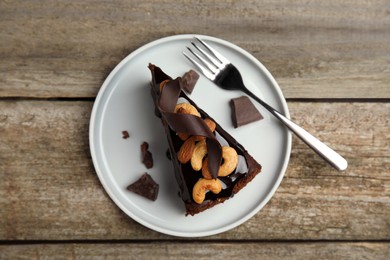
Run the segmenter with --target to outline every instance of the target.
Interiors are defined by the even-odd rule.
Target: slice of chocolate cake
[[[172,163],[174,164],[175,175],[186,210],[186,215],[193,215],[208,209],[230,198],[238,192],[256,176],[261,170],[261,166],[241,145],[204,111],[197,106],[181,89],[181,78],[173,79],[162,71],[159,67],[149,64],[152,75],[151,93],[154,101],[156,116],[160,117],[168,139]]]

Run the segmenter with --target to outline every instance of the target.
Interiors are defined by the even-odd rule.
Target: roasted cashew
[[[160,93],[165,86],[166,84],[167,83],[171,80],[167,79],[163,81],[162,81],[159,86],[160,90]]]
[[[205,124],[207,125],[211,132],[214,132],[216,128],[216,123],[212,120],[208,118],[204,119]],[[200,135],[196,136],[195,137],[195,141],[200,141],[205,139],[207,137],[203,136],[198,136]]]
[[[206,142],[204,139],[196,144],[195,148],[192,154],[191,160],[191,164],[192,168],[196,171],[199,171],[201,168],[202,170],[202,162],[204,157],[207,153],[207,147]]]
[[[214,132],[216,128],[216,123],[212,120],[208,118],[204,119],[204,121],[209,128],[211,132]]]
[[[175,106],[174,113],[191,114],[199,117],[200,115],[197,109],[192,105],[188,103],[180,103]]]
[[[235,149],[231,147],[227,146],[223,146],[222,149],[222,154],[223,162],[219,169],[218,174],[219,177],[223,177],[227,176],[233,172],[236,168],[238,164],[238,155]],[[205,179],[212,179],[212,176],[209,170],[208,163],[208,158],[206,158],[203,163],[202,168],[202,174]]]
[[[197,109],[192,105],[188,103],[180,103],[175,106],[174,113],[187,114],[195,115],[196,116],[200,117],[200,115]],[[190,135],[186,133],[178,133],[179,138],[184,141],[188,139]]]
[[[183,141],[187,140],[190,136],[189,134],[185,133],[178,133],[178,137]]]
[[[193,199],[196,203],[200,204],[204,201],[206,194],[207,191],[210,191],[216,194],[220,193],[222,189],[222,184],[218,179],[214,179],[208,180],[202,178],[197,181],[193,188],[193,192],[192,193]]]

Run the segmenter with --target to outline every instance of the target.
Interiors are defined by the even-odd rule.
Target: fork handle
[[[247,89],[246,94],[247,94],[259,103],[283,123],[304,142],[326,161],[336,169],[342,171],[346,169],[348,165],[347,161],[340,155],[332,149],[305,130],[301,127],[290,120],[284,116],[279,112],[260,99]]]

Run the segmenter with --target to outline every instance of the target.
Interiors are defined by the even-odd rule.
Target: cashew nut
[[[190,136],[189,134],[185,133],[178,133],[178,137],[183,141],[187,140]]]
[[[197,109],[192,105],[188,103],[180,103],[175,106],[174,113],[187,114],[188,114],[194,115],[200,117],[200,115]],[[186,133],[178,133],[179,138],[184,141],[188,139],[190,135]]]
[[[204,140],[201,141],[196,144],[196,145],[192,154],[191,160],[191,164],[192,168],[196,171],[199,171],[201,168],[202,170],[202,162],[204,157],[207,153],[207,148],[206,141]]]
[[[204,119],[204,121],[209,128],[211,132],[214,132],[216,128],[216,123],[212,120],[208,118]]]
[[[222,188],[222,184],[218,179],[214,179],[208,180],[202,178],[197,181],[193,188],[193,192],[192,193],[193,199],[196,203],[200,204],[205,200],[206,192],[209,191],[214,192],[212,193],[217,194],[221,192]]]
[[[175,106],[174,113],[191,114],[199,117],[200,115],[197,109],[192,105],[188,103],[180,103]]]
[[[204,119],[205,124],[207,125],[211,132],[214,132],[216,128],[216,123],[212,120],[208,118]],[[200,141],[205,139],[205,136],[201,136],[197,135],[199,136],[195,136],[195,141]]]
[[[162,81],[159,86],[160,90],[160,93],[165,86],[166,84],[167,83],[171,80],[167,79],[163,81]]]
[[[233,172],[236,168],[238,164],[238,155],[235,149],[231,147],[227,146],[223,146],[222,149],[222,154],[223,162],[219,169],[218,174],[219,177],[223,177],[227,176]],[[209,170],[208,163],[208,158],[206,158],[203,163],[202,168],[202,174],[205,179],[212,179],[212,176]]]

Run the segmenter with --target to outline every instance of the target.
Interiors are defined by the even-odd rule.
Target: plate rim
[[[285,175],[290,160],[292,143],[292,135],[290,131],[286,130],[286,150],[283,160],[283,164],[276,180],[270,191],[261,202],[251,211],[246,214],[237,221],[219,228],[205,231],[191,232],[184,232],[176,231],[149,223],[135,214],[122,203],[116,196],[104,179],[102,167],[98,161],[97,151],[95,145],[95,141],[96,137],[94,132],[97,121],[97,113],[103,97],[113,78],[132,58],[153,47],[171,41],[190,39],[196,36],[204,40],[209,40],[228,47],[244,55],[245,59],[250,59],[267,77],[272,83],[279,98],[282,109],[281,113],[290,118],[288,106],[281,89],[276,80],[264,65],[250,53],[244,49],[230,42],[213,36],[198,34],[175,34],[177,35],[166,36],[152,41],[137,48],[120,61],[108,75],[100,87],[94,102],[91,114],[89,129],[89,143],[91,156],[94,168],[101,184],[112,201],[128,216],[140,224],[150,229],[163,234],[179,237],[202,237],[214,235],[222,233],[232,229],[242,224],[251,218],[261,210],[270,200],[274,195],[276,191],[279,187]]]

